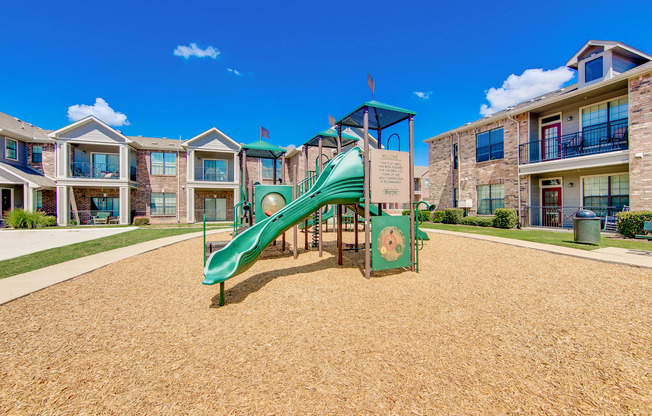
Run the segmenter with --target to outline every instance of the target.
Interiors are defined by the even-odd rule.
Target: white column
[[[126,144],[119,146],[119,176],[120,180],[128,181],[129,177],[129,148]]]
[[[194,195],[194,188],[190,187],[186,187],[187,201],[187,222],[189,223],[193,223],[195,222],[195,218]]]
[[[240,183],[240,166],[239,166],[237,153],[233,153],[233,167],[232,165],[233,172],[233,181],[236,183]]]
[[[35,211],[36,205],[36,193],[37,189],[29,187],[26,183],[23,187],[23,209],[28,212],[32,212]]]
[[[56,146],[56,154],[55,158],[57,177],[64,178],[69,177],[70,166],[69,165],[70,162],[69,151],[70,148],[68,143],[66,142],[57,141]]]
[[[127,186],[121,186],[119,189],[119,214],[120,218],[119,223],[122,225],[129,225],[130,221],[130,188]]]
[[[56,191],[56,197],[57,219],[57,224],[61,226],[65,226],[69,225],[70,208],[69,195],[69,188],[66,186],[57,186]]]
[[[195,179],[195,168],[194,170],[195,162],[195,158],[194,156],[195,150],[188,150],[187,155],[187,181],[194,181]]]

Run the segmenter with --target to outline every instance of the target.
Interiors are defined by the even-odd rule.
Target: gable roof
[[[28,142],[45,143],[50,143],[54,142],[46,135],[50,132],[7,114],[0,112],[0,134]]]
[[[5,163],[0,162],[0,171],[6,172],[22,181],[26,182],[30,187],[35,188],[43,187],[44,188],[55,188],[56,184],[54,181],[46,177],[39,172],[27,167],[10,165]]]
[[[125,141],[125,143],[131,143],[133,141],[119,131],[111,127],[94,116],[91,115],[86,117],[61,128],[51,132],[47,136],[55,139],[60,137],[61,135],[74,130],[89,123],[94,122],[114,133]]]
[[[421,177],[429,170],[429,167],[427,166],[416,166],[415,164],[414,169],[414,178]]]
[[[595,47],[601,47],[604,51],[614,49],[618,49],[623,54],[638,58],[643,58],[643,60],[652,61],[652,56],[632,47],[620,42],[614,41],[593,40],[589,40],[585,45],[576,52],[566,64],[566,66],[577,70],[580,59],[584,52],[590,49],[595,49]]]
[[[197,141],[211,133],[216,133],[226,139],[228,143],[232,144],[234,146],[238,149],[240,149],[241,145],[232,139],[227,135],[215,127],[213,127],[186,141],[181,144],[183,146],[191,146],[193,142]]]

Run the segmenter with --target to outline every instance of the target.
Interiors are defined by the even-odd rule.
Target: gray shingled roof
[[[29,142],[47,143],[51,143],[54,141],[46,136],[52,130],[44,130],[27,122],[18,119],[10,115],[0,112],[0,135],[4,135]]]
[[[30,168],[26,167],[10,165],[5,163],[0,162],[0,169],[1,169],[15,176],[23,181],[27,181],[32,182],[42,187],[48,188],[52,188],[56,187],[56,183],[52,180],[44,176],[38,172]]]
[[[186,150],[182,146],[182,141],[181,140],[162,138],[156,138],[136,136],[126,136],[132,140],[143,149],[156,150],[181,151],[185,152]]]

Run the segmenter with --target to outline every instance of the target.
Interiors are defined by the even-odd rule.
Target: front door
[[[226,221],[226,198],[204,198],[204,203],[206,219],[208,221]]]
[[[561,158],[561,123],[556,123],[541,127],[542,147],[542,161],[557,159]]]
[[[543,212],[543,226],[552,227],[557,227],[561,225],[562,206],[561,195],[561,187],[556,188],[545,188],[542,190]]]
[[[0,214],[0,218],[4,218],[5,212],[10,211],[13,207],[13,189],[5,188],[0,189],[1,203]]]

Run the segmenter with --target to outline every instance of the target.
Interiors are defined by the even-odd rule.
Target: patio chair
[[[93,219],[93,223],[94,225],[103,224],[108,224],[110,217],[111,212],[103,211],[99,211]]]

